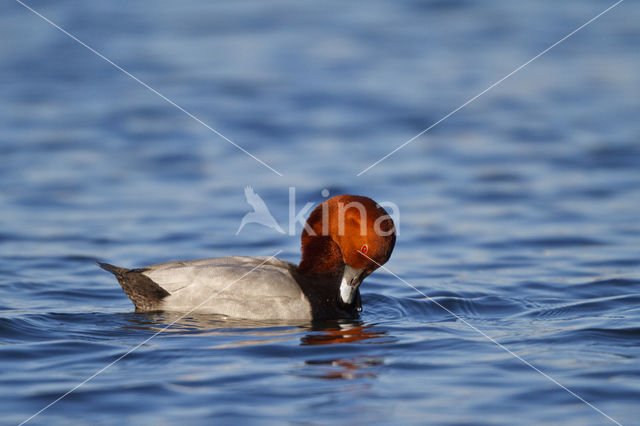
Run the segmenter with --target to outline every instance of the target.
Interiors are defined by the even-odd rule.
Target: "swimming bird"
[[[327,200],[315,208],[307,219],[301,238],[301,259],[298,265],[277,258],[236,256],[164,263],[133,269],[127,269],[104,263],[98,263],[102,268],[114,274],[124,291],[133,302],[137,311],[154,311],[158,310],[222,314],[229,317],[259,320],[322,319],[355,318],[361,309],[359,287],[365,278],[390,258],[396,239],[394,223],[385,210],[368,197],[349,195],[338,195]]]
[[[248,213],[243,217],[240,225],[236,233],[237,236],[247,223],[257,223],[276,230],[281,233],[285,233],[274,218],[262,198],[254,191],[252,187],[248,186],[245,189],[245,197],[248,203],[253,207],[254,211]]]

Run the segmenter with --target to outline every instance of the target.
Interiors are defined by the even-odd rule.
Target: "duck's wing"
[[[267,319],[311,319],[311,310],[309,302],[300,286],[292,276],[290,263],[278,259],[245,257],[228,257],[185,262],[173,262],[148,268],[143,274],[171,293],[162,301],[162,309],[177,311],[192,311],[215,313],[236,317],[262,320]]]
[[[260,320],[271,319],[311,319],[311,309],[308,299],[293,276],[291,263],[276,258],[235,256],[227,257],[163,263],[132,270],[105,264],[100,265],[114,274],[138,310],[164,310],[190,312],[215,313],[234,317]]]
[[[215,297],[218,292],[220,296],[228,296],[232,294],[238,297],[252,298],[281,296],[286,297],[298,297],[302,292],[291,272],[293,265],[288,262],[276,258],[232,256],[220,258],[203,259],[183,262],[172,262],[141,268],[143,274],[172,295],[179,295],[192,297],[199,294],[202,298]]]
[[[170,262],[148,266],[138,269],[145,275],[171,294],[189,286],[198,285],[205,286],[212,291],[217,289],[221,290],[227,285],[235,280],[243,280],[247,278],[251,281],[263,280],[274,276],[282,275],[287,278],[291,277],[290,270],[293,265],[288,262],[275,258],[261,257],[229,256],[231,257],[210,258],[187,261]]]

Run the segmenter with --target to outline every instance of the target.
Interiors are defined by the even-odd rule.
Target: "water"
[[[18,424],[166,326],[170,327],[31,420],[30,424],[430,423],[439,424],[612,424],[608,419],[465,324],[469,323],[621,423],[638,424],[640,392],[640,220],[640,55],[640,5],[625,2],[366,173],[359,172],[613,3],[593,0],[558,4],[554,1],[313,3],[271,2],[120,2],[90,3],[33,1],[30,5],[282,173],[280,177],[12,1],[0,5],[0,394],[1,423]],[[430,301],[386,271],[375,272],[362,286],[364,311],[358,321],[291,324],[226,321],[213,316],[137,314],[113,278],[94,265],[99,260],[130,267],[169,260],[240,254],[264,256],[283,250],[281,257],[298,262],[300,239],[252,224],[234,235],[248,207],[242,189],[251,184],[287,230],[289,187],[296,189],[296,208],[324,200],[320,192],[361,194],[398,204],[400,235],[387,268],[431,297]]]

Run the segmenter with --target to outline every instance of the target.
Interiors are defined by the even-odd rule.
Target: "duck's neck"
[[[342,318],[357,318],[357,309],[359,305],[359,297],[350,304],[341,303],[340,286],[345,267],[339,246],[328,236],[318,236],[310,237],[303,234],[302,245],[302,257],[300,263],[296,268],[293,275],[310,303],[313,319],[322,320]]]
[[[304,275],[332,275],[341,276],[344,269],[344,264],[339,246],[328,236],[305,236],[303,238],[301,262],[298,266],[298,272]]]

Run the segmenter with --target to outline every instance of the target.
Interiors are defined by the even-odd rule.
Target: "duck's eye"
[[[360,250],[363,254],[366,254],[368,250],[368,246],[365,244],[363,245],[362,246]]]

